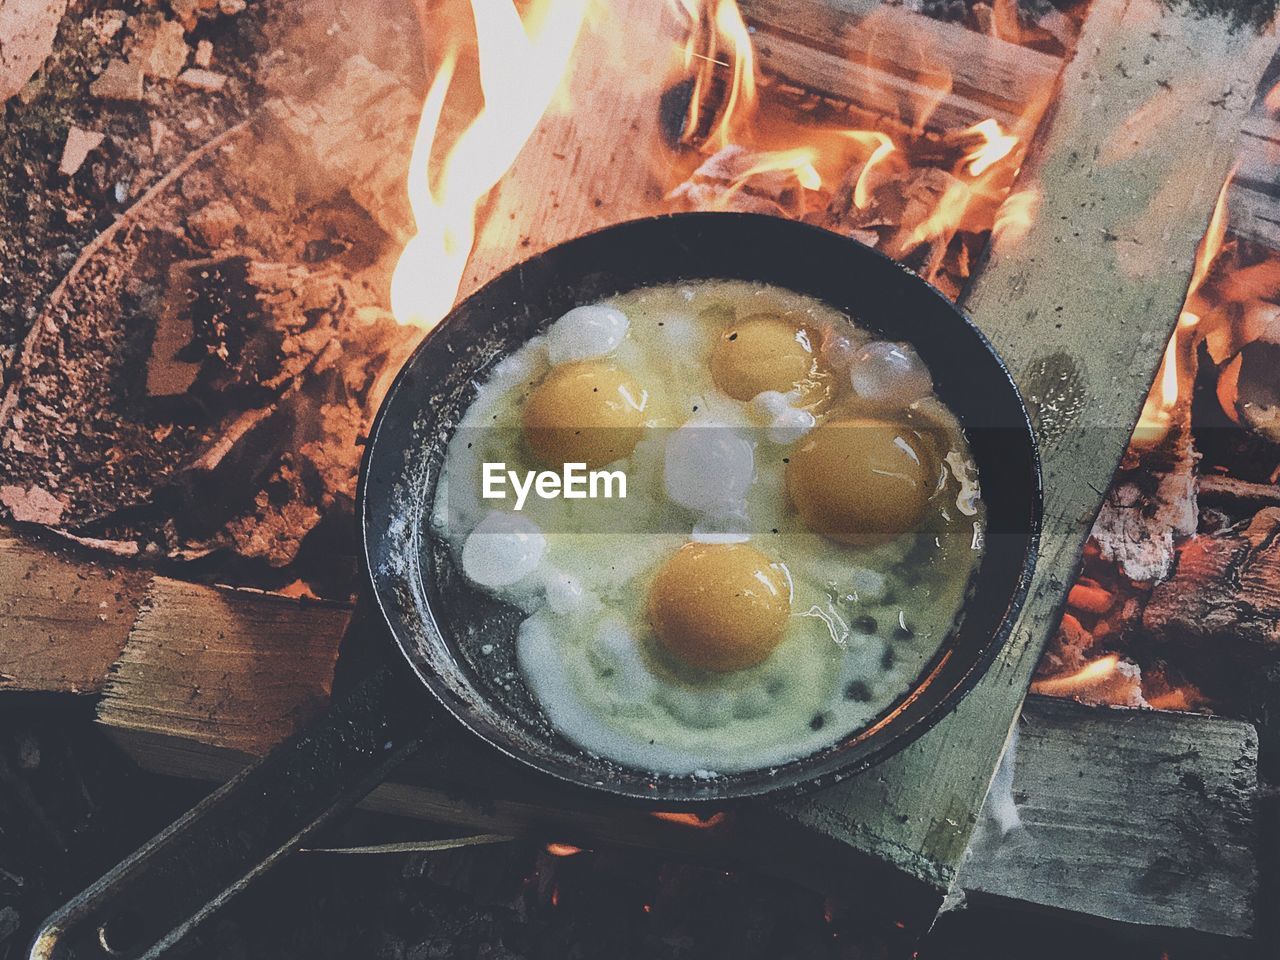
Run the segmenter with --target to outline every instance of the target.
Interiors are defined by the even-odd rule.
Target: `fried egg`
[[[818,750],[866,726],[909,692],[954,623],[981,549],[984,518],[977,470],[959,424],[933,392],[932,376],[910,345],[879,340],[843,314],[816,300],[777,288],[738,281],[703,282],[644,288],[571,310],[494,367],[477,391],[450,443],[431,518],[431,535],[442,538],[471,584],[517,608],[522,621],[512,641],[519,678],[557,730],[584,750],[649,772],[705,776],[773,766]],[[499,461],[514,470],[557,469],[570,461],[626,473],[627,497],[605,500],[529,497],[521,510],[480,496],[481,467]]]

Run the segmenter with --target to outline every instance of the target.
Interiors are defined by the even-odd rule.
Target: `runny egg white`
[[[975,464],[957,421],[934,394],[931,374],[911,346],[876,339],[846,316],[814,299],[773,287],[737,281],[702,282],[640,289],[570,311],[490,371],[450,443],[431,521],[471,582],[523,611],[514,654],[525,684],[557,730],[586,750],[647,771],[705,776],[773,766],[818,750],[863,727],[907,693],[954,623],[981,551],[984,517]],[[481,497],[482,466],[488,461],[518,472],[559,469],[567,461],[626,473],[625,499],[528,498],[522,508]]]

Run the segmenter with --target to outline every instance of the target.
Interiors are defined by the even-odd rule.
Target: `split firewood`
[[[1255,508],[1271,506],[1280,507],[1280,484],[1256,483],[1224,475],[1209,474],[1198,478],[1197,483],[1199,498],[1202,502],[1245,506]]]
[[[911,266],[926,279],[932,279],[939,269],[960,221],[959,214],[967,204],[970,190],[965,183],[938,166],[910,166],[900,155],[890,154],[886,161],[870,166],[859,163],[850,168],[828,203],[824,224],[830,229],[865,240],[874,236],[876,246],[888,255]]]
[[[1280,443],[1280,385],[1275,374],[1280,367],[1280,324],[1276,324],[1266,339],[1260,338],[1244,345],[1220,371],[1216,393],[1224,412],[1236,422],[1274,443]]]

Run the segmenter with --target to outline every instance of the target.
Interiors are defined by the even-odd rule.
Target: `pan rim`
[[[360,471],[356,507],[362,576],[392,642],[434,701],[466,731],[526,768],[565,784],[650,806],[695,807],[760,796],[785,796],[814,791],[866,770],[909,745],[950,714],[979,681],[1008,642],[1028,592],[1037,557],[1043,510],[1043,478],[1038,442],[1026,405],[1002,357],[968,314],[908,268],[857,241],[810,224],[752,213],[697,212],[664,214],[625,221],[570,239],[499,273],[458,304],[425,337],[404,362],[383,399],[369,431]],[[379,572],[372,544],[369,486],[387,419],[417,360],[462,316],[467,306],[499,282],[551,252],[595,242],[611,234],[669,224],[705,222],[708,218],[740,225],[742,229],[821,236],[821,243],[845,243],[854,256],[880,261],[875,269],[905,275],[900,281],[917,286],[958,322],[994,363],[1001,376],[1000,389],[1013,401],[1019,438],[1025,441],[1029,476],[1024,477],[1030,508],[1024,542],[1013,585],[994,629],[937,701],[911,723],[887,726],[876,745],[851,756],[845,751],[825,748],[775,768],[789,774],[739,782],[732,774],[703,782],[697,796],[679,796],[660,790],[646,791],[591,776],[575,777],[508,742],[458,703],[443,681],[411,653],[412,639],[403,635],[386,591],[394,589]],[[426,597],[418,608],[427,628],[448,636]],[[894,713],[926,686],[918,680],[910,692],[887,708]],[[412,566],[421,579],[416,548],[421,537],[421,524],[414,524]],[[840,738],[834,747],[848,745],[875,723]],[[648,773],[653,782],[671,779],[684,783],[690,778]],[[820,768],[806,771],[792,767],[820,761]]]

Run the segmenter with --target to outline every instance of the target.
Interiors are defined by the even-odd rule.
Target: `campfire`
[[[1044,70],[982,90],[983,71],[940,49],[935,30],[888,10],[868,17],[838,41],[850,63],[833,84],[809,85],[799,51],[830,57],[831,39],[815,50],[795,39],[783,10],[757,1],[750,26],[733,0],[671,0],[655,49],[664,55],[641,70],[626,60],[625,24],[613,10],[581,0],[540,0],[526,10],[453,4],[432,12],[458,28],[427,32],[429,76],[403,79],[340,41],[318,69],[265,80],[271,95],[250,121],[201,146],[145,192],[69,271],[18,355],[3,402],[4,503],[15,520],[38,522],[96,548],[204,563],[217,579],[328,597],[350,593],[354,565],[346,538],[362,434],[401,357],[492,267],[496,216],[523,203],[537,182],[521,176],[521,155],[547,112],[571,122],[589,107],[573,68],[582,46],[620,53],[594,82],[628,90],[652,109],[652,126],[630,143],[653,176],[650,194],[615,213],[600,202],[599,221],[682,210],[750,211],[803,220],[856,238],[911,267],[954,299],[962,293],[993,232],[1014,235],[1031,224],[1039,198],[1010,188],[1052,91]],[[1176,551],[1205,525],[1252,556],[1235,527],[1274,500],[1274,475],[1256,472],[1277,429],[1267,372],[1274,307],[1267,248],[1231,237],[1225,191],[1197,265],[1192,289],[1120,476],[1089,547],[1088,565],[1038,679],[1038,690],[1134,705],[1204,707],[1213,701],[1153,632],[1162,615],[1142,616],[1152,591],[1174,574]],[[1061,14],[1031,26],[1001,4],[969,25],[1021,49],[1062,50],[1077,22]],[[153,318],[156,330],[144,357],[121,349],[128,310]],[[122,414],[111,401],[122,381],[140,374],[146,386],[136,412]],[[64,328],[70,364],[53,363],[44,329]],[[113,304],[122,263],[133,267],[127,299]],[[519,237],[517,255],[535,252],[554,238]],[[342,16],[316,3],[316,19],[345,24]],[[303,43],[290,28],[278,27],[282,46]],[[1208,462],[1196,437],[1212,432]],[[349,559],[333,568],[333,547]]]
[[[492,269],[553,242],[554,235],[509,237],[497,221],[542,186],[521,173],[522,152],[546,112],[575,124],[592,107],[576,89],[575,48],[623,52],[627,26],[609,9],[577,0],[541,0],[526,10],[456,4],[431,14],[456,20],[457,30],[428,32],[430,77],[407,81],[349,48],[344,17],[315,2],[314,20],[345,24],[322,63],[297,75],[267,76],[270,95],[250,119],[191,152],[74,262],[15,360],[3,402],[3,502],[15,520],[42,523],[72,539],[114,552],[203,563],[218,579],[328,596],[347,596],[354,567],[333,568],[334,547],[350,559],[347,536],[362,434],[398,363],[449,307]],[[858,26],[859,92],[895,108],[885,115],[804,92],[766,68],[784,53],[756,42],[734,2],[690,3],[665,11],[661,69],[639,70],[623,56],[605,62],[595,85],[632,90],[651,112],[651,128],[628,144],[653,173],[651,192],[616,211],[595,196],[597,222],[685,210],[750,210],[807,221],[856,238],[907,264],[952,297],[958,296],[993,229],[1015,232],[1029,224],[1035,198],[1008,192],[1048,94],[1048,81],[987,116],[966,100],[964,116],[947,101],[959,83],[929,44],[887,16],[870,18]],[[126,338],[129,316],[154,322],[154,334],[141,352]],[[113,401],[123,384],[137,379],[146,387],[126,411]],[[282,24],[281,47],[303,40]],[[61,363],[47,332],[62,330]],[[598,136],[619,141],[625,131],[602,129]]]
[[[555,910],[610,841],[767,872],[815,883],[789,860],[801,845],[825,876],[846,877],[872,862],[894,877],[884,890],[858,872],[857,896],[892,902],[889,940],[920,920],[894,899],[903,885],[948,897],[1018,901],[1160,930],[1186,928],[1232,939],[1254,934],[1257,734],[1274,712],[1280,613],[1280,236],[1273,213],[1280,85],[1253,105],[1243,149],[1212,210],[1203,185],[1264,62],[1232,30],[1143,2],[854,4],[821,0],[430,0],[365,9],[331,0],[278,5],[160,1],[139,12],[99,11],[87,16],[73,57],[89,104],[54,142],[60,249],[3,301],[33,304],[5,362],[0,407],[0,504],[6,521],[43,539],[4,570],[49,630],[84,634],[101,662],[48,667],[32,682],[0,658],[0,689],[103,691],[96,720],[129,755],[151,770],[223,779],[341,697],[363,654],[355,514],[359,468],[374,416],[403,362],[453,307],[510,266],[567,240],[620,221],[688,211],[746,212],[799,221],[851,238],[901,263],[971,313],[1005,355],[1033,414],[1048,470],[1043,566],[1030,581],[1026,618],[946,731],[801,802],[704,812],[612,811],[522,777],[444,733],[426,762],[372,795],[375,807],[481,831],[479,844],[535,832],[537,871],[523,883]],[[1112,470],[1080,438],[1129,430],[1160,348],[1164,354],[1081,558],[1080,544]],[[1171,819],[1202,822],[1217,859],[1161,834]],[[834,897],[819,928],[834,941],[864,923]],[[52,96],[25,79],[15,89],[14,116]],[[1229,906],[1199,904],[1204,875],[1221,885]],[[1154,145],[1168,157],[1148,181],[1133,178]],[[1102,879],[1055,886],[1067,863]],[[1187,292],[1180,313],[1161,314],[1171,287]],[[1217,64],[1232,64],[1250,84],[1222,82]],[[1178,129],[1196,110],[1215,119],[1185,133]],[[1135,789],[1153,793],[1150,811],[1136,811]],[[0,269],[27,262],[2,246]],[[1072,831],[1087,821],[1087,855]]]
[[[1245,189],[1227,181],[1199,250],[1188,296],[1124,460],[1086,549],[1085,572],[1070,592],[1060,630],[1042,662],[1034,690],[1048,694],[1073,696],[1088,702],[1173,709],[1250,711],[1259,695],[1249,679],[1251,671],[1266,664],[1265,647],[1273,641],[1275,567],[1269,544],[1280,504],[1280,432],[1276,428],[1275,367],[1268,359],[1274,352],[1280,294],[1280,253],[1238,229],[1232,218],[1232,198]],[[1274,97],[1266,96],[1260,106],[1269,114]]]

